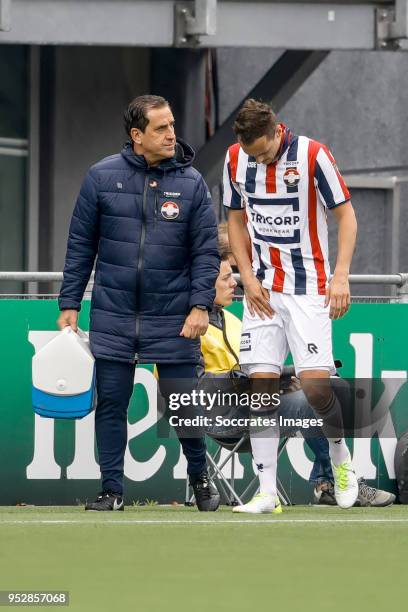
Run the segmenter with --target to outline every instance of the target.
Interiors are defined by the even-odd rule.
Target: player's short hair
[[[228,232],[227,223],[224,222],[218,225],[218,245],[219,253],[221,261],[227,261],[232,254],[232,251],[229,244]]]
[[[130,137],[130,131],[132,128],[136,128],[144,132],[149,122],[147,115],[148,111],[155,108],[161,108],[169,105],[168,101],[163,97],[155,95],[143,95],[135,98],[130,102],[124,113],[124,126],[127,133]]]
[[[263,136],[273,137],[275,133],[277,122],[275,114],[269,104],[250,98],[248,98],[238,112],[233,127],[235,134],[244,145],[249,145],[257,139]]]

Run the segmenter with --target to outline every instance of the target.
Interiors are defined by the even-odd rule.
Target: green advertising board
[[[55,300],[14,300],[2,299],[0,303],[2,327],[0,349],[0,390],[1,398],[0,459],[1,505],[24,503],[42,505],[79,503],[94,496],[99,489],[99,470],[94,440],[94,415],[75,421],[55,421],[34,415],[31,405],[31,361],[33,354],[56,334],[57,305]],[[347,316],[333,324],[335,358],[343,362],[342,377],[383,378],[384,389],[377,402],[387,400],[391,408],[391,417],[385,436],[350,441],[357,475],[364,475],[370,483],[395,491],[394,452],[398,435],[408,427],[408,387],[406,383],[408,367],[408,331],[407,326],[408,304],[354,304]],[[125,459],[125,495],[127,502],[153,500],[163,503],[183,502],[185,493],[185,464],[177,438],[157,439],[155,413],[151,408],[156,392],[156,382],[150,366],[136,369],[134,392],[129,411],[129,441]],[[312,489],[308,482],[312,461],[302,438],[292,438],[279,460],[279,476],[293,503],[307,503],[311,501]],[[241,454],[236,462],[235,482],[238,492],[254,477],[253,462],[248,454]],[[85,301],[80,316],[80,326],[85,332],[88,328],[89,303]],[[230,309],[239,317],[242,313],[242,305],[236,301]]]

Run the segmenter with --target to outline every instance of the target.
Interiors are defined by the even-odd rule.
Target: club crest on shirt
[[[179,211],[180,213],[179,207],[177,203],[173,201],[168,201],[164,202],[161,208],[161,213],[164,219],[168,220],[172,220],[177,218],[179,215]]]
[[[286,170],[284,174],[283,179],[285,183],[288,187],[292,187],[297,186],[300,180],[300,175],[297,169],[291,167]]]

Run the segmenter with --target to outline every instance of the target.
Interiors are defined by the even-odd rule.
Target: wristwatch
[[[196,308],[203,311],[207,311],[208,313],[209,309],[207,306],[206,306],[199,304],[195,304],[197,305],[192,306],[192,308]]]

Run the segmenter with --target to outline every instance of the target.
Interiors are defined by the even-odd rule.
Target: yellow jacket
[[[210,323],[207,331],[205,335],[201,337],[201,351],[203,356],[205,371],[217,374],[221,374],[239,366],[239,356],[241,332],[242,323],[240,319],[228,311],[215,306],[210,314]]]

